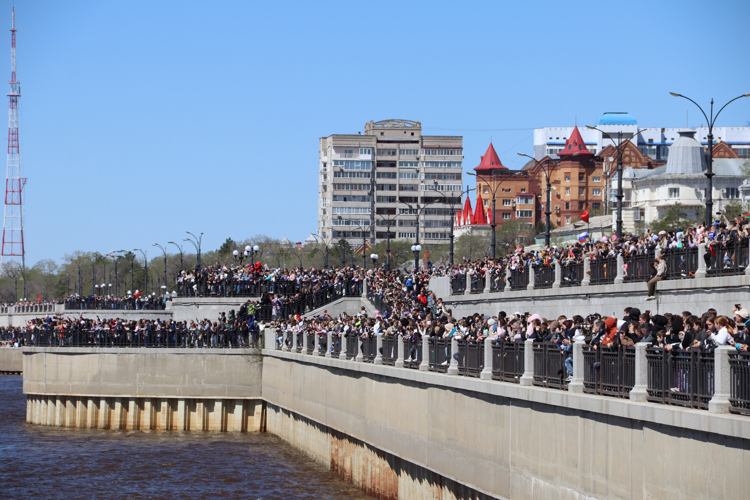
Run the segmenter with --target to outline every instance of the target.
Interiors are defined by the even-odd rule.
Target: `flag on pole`
[[[588,232],[584,232],[584,233],[579,234],[578,239],[580,243],[581,243],[585,242],[588,238],[589,236]]]
[[[583,222],[589,223],[589,210],[588,208],[583,212],[577,212]]]

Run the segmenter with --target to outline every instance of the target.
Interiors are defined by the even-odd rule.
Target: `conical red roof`
[[[487,218],[486,214],[484,210],[484,206],[483,201],[480,195],[478,195],[474,212],[473,221],[472,221],[474,225],[487,225]]]
[[[577,153],[579,154],[576,156],[594,155],[590,150],[588,150],[580,134],[579,130],[576,125],[571,135],[566,141],[565,149],[557,155],[560,156],[568,156]]]
[[[501,164],[501,162],[496,152],[492,143],[491,142],[485,154],[481,157],[481,161],[479,165],[473,169],[480,173],[484,171],[491,171],[495,169],[503,169],[507,170],[507,167]]]
[[[462,223],[464,225],[471,225],[473,218],[471,204],[467,195],[462,213],[463,218]]]

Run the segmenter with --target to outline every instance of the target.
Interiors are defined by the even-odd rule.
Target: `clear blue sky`
[[[698,113],[686,101],[670,97],[667,91],[677,91],[707,104],[712,96],[720,103],[750,90],[750,1],[512,2],[254,2],[16,1],[18,77],[22,84],[21,117],[22,172],[28,177],[25,214],[27,266],[43,258],[58,260],[77,249],[102,251],[151,247],[152,243],[183,239],[186,230],[205,233],[204,248],[215,249],[229,236],[237,240],[260,234],[300,241],[316,229],[318,138],[335,133],[357,133],[367,121],[394,118],[421,120],[426,134],[464,135],[465,170],[475,167],[492,137],[502,161],[512,169],[522,165],[517,150],[531,154],[533,127],[591,124],[605,111],[629,111],[644,126],[683,126],[687,108],[694,126],[699,124]],[[748,125],[750,98],[727,107],[719,125]],[[0,74],[10,75],[10,32],[0,39]],[[10,29],[11,2],[1,1],[0,27]]]

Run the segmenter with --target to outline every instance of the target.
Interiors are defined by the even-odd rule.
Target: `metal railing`
[[[466,285],[466,279],[465,275],[458,275],[451,278],[451,294],[456,295],[461,295],[465,293]]]
[[[590,261],[590,284],[592,285],[613,284],[616,276],[617,276],[617,257],[599,257]]]
[[[133,297],[122,299],[110,299],[90,297],[92,298],[82,297],[83,298],[69,299],[65,300],[64,307],[67,310],[164,310],[166,307],[166,302],[160,300],[138,299]],[[25,311],[19,311],[17,307],[16,312],[27,312]],[[30,312],[38,312],[36,311],[27,311]]]
[[[561,274],[560,287],[567,287],[580,286],[583,276],[583,262],[570,262],[563,265],[561,265]]]
[[[307,336],[307,347],[306,351],[308,355],[309,355],[313,354],[315,347],[315,341],[316,333],[308,333]]]
[[[505,288],[505,274],[503,270],[499,270],[491,273],[490,278],[490,292],[493,293],[503,291]]]
[[[650,280],[655,271],[652,265],[655,260],[654,252],[639,254],[634,253],[624,259],[625,268],[623,281],[627,283],[634,282],[646,282]]]
[[[707,272],[707,276],[716,276],[739,275],[744,273],[744,270],[748,264],[748,241],[738,240],[728,244],[724,243],[714,243],[706,248]]]
[[[331,339],[331,345],[327,347],[327,351],[331,353],[331,356],[338,359],[340,355],[341,351],[342,342],[341,335],[332,333],[330,337]]]
[[[359,336],[353,333],[348,333],[345,335],[346,339],[346,359],[351,360],[356,359],[359,351]]]
[[[366,362],[372,363],[376,357],[377,345],[377,340],[375,336],[369,335],[364,337],[360,337],[361,346],[363,358],[363,361]]]
[[[511,290],[526,290],[529,283],[529,268],[525,266],[519,266],[511,270]]]
[[[750,415],[750,352],[737,352],[729,354],[730,378],[730,412],[739,414]]]
[[[422,342],[424,341],[420,337],[415,344],[411,339],[404,342],[404,364],[405,368],[414,369],[419,369],[419,365],[422,363],[423,357]]]
[[[646,353],[648,369],[648,400],[653,402],[704,409],[708,409],[708,403],[714,392],[714,358],[712,352],[703,352],[695,350],[672,352],[662,348],[649,348]]]
[[[429,344],[429,371],[434,371],[442,373],[446,373],[451,357],[451,350],[452,348],[450,338],[435,338],[431,337],[428,338]]]
[[[665,250],[663,254],[667,265],[666,279],[669,280],[690,278],[694,278],[698,267],[698,247],[692,248],[683,248],[679,249],[675,248]]]
[[[523,342],[492,341],[492,379],[497,380],[514,383],[519,383],[520,379],[524,372],[525,363],[524,359],[525,345]]]
[[[381,356],[383,364],[391,366],[395,365],[395,361],[398,359],[399,353],[399,344],[400,336],[396,335],[382,335],[382,347]]]
[[[485,288],[485,277],[480,275],[471,275],[471,286],[470,293],[475,294],[483,293]]]
[[[533,344],[534,358],[534,372],[533,383],[534,385],[548,388],[565,390],[567,387],[566,379],[567,375],[566,369],[564,364],[566,356],[556,344],[545,342]]]
[[[476,342],[462,340],[457,341],[458,351],[458,375],[478,378],[484,366],[484,342]]]
[[[230,329],[213,332],[209,330],[142,330],[137,332],[117,329],[72,329],[64,330],[54,329],[48,330],[28,329],[23,332],[26,345],[32,347],[92,347],[137,348],[232,348],[248,347],[258,341],[258,337],[250,332]]]
[[[583,346],[584,371],[584,392],[594,394],[623,398],[627,398],[635,383],[635,347],[627,347],[619,349],[595,348],[588,346]]]
[[[551,288],[555,280],[555,268],[551,266],[547,265],[543,265],[534,268],[534,289],[540,289]]]

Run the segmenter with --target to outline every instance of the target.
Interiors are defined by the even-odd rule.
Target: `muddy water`
[[[0,499],[55,498],[75,499],[206,498],[279,499],[363,499],[371,498],[272,435],[254,434],[190,432],[157,432],[64,429],[25,425],[25,404],[21,377],[0,376]]]

